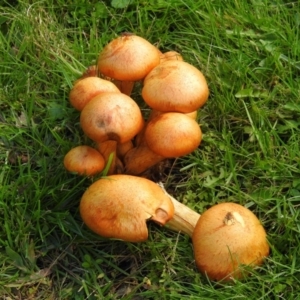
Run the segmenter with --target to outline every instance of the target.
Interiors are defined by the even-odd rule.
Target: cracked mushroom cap
[[[133,99],[126,95],[121,93],[104,93],[94,97],[83,109],[80,116],[80,123],[84,132],[88,137],[97,142],[103,142],[107,140],[114,140],[120,143],[124,143],[130,141],[137,133],[141,131],[144,125],[144,120],[139,107]]]
[[[172,201],[158,185],[147,179],[140,177],[118,174],[120,175],[113,175],[100,179],[92,184],[83,195],[80,204],[80,214],[85,224],[94,232],[104,237],[118,239],[130,242],[138,242],[147,240],[148,236],[148,230],[146,221],[151,220],[161,225],[163,225],[173,217],[174,213],[174,207]]]

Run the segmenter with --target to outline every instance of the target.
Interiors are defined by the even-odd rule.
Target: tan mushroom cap
[[[213,206],[204,212],[198,220],[193,233],[192,239],[196,264],[200,271],[204,273],[212,280],[230,280],[233,278],[241,278],[246,273],[238,266],[243,265],[260,265],[269,253],[269,247],[266,236],[266,232],[258,218],[248,209],[238,204],[234,203],[225,202]]]
[[[121,175],[113,175],[100,179],[92,184],[83,195],[80,204],[80,214],[85,224],[94,232],[104,237],[120,239],[125,241],[134,242],[146,241],[148,237],[148,229],[146,223],[147,220],[152,220],[163,225],[174,216],[174,207],[172,201],[158,185],[147,179],[135,176]]]
[[[121,93],[103,93],[93,98],[83,109],[80,116],[80,123],[84,132],[88,137],[97,142],[102,142],[108,140],[114,140],[120,143],[124,143],[130,140],[139,132],[140,132],[144,125],[144,121],[139,107],[133,99],[126,95]]]
[[[163,62],[169,60],[178,60],[183,61],[183,58],[181,54],[175,51],[171,51],[173,50],[169,51],[166,52],[162,53],[161,52],[160,61]]]
[[[202,139],[202,132],[198,123],[190,117],[181,113],[172,112],[160,114],[152,119],[147,125],[145,131],[145,141],[149,148],[155,153],[164,157],[169,158],[184,156],[192,152],[199,146]]]
[[[190,153],[196,149],[200,145],[202,138],[202,132],[198,123],[188,115],[174,112],[172,113],[160,113],[150,120],[147,124],[142,134],[141,140],[138,146],[128,151],[124,158],[125,172],[126,174],[137,175],[141,174],[151,167],[167,158],[173,158],[182,156]]]
[[[75,172],[81,175],[92,176],[100,172],[104,169],[105,165],[105,161],[103,156],[95,149],[89,146],[85,145],[81,145],[71,149],[65,156],[63,162],[66,169],[70,172]]]
[[[164,112],[177,112],[188,113],[196,110],[205,104],[209,95],[208,85],[204,76],[199,70],[187,62],[176,60],[169,60],[164,62],[163,62],[157,66],[148,74],[144,80],[144,85],[142,91],[142,96],[145,102],[153,109]]]
[[[69,96],[69,100],[72,106],[77,110],[81,111],[88,102],[94,97],[102,93],[107,92],[114,92],[118,93],[119,89],[111,82],[107,80],[102,79],[98,77],[87,77],[77,81],[74,85],[70,92]]]
[[[160,61],[160,51],[152,44],[143,38],[135,35],[121,36],[113,40],[108,44],[104,48],[100,54],[98,60],[98,68],[101,73],[108,77],[123,81],[137,81],[143,79]]]

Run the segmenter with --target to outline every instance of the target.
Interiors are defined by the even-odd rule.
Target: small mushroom
[[[136,147],[127,152],[124,159],[125,169],[125,174],[137,175],[141,174],[149,168],[161,161],[167,158],[175,158],[189,154],[197,148],[201,142],[202,138],[202,133],[199,125],[193,118],[181,113],[172,112],[168,113],[158,114],[157,116],[150,120],[146,127],[144,132],[143,141]]]
[[[142,92],[142,96],[145,102],[153,109],[164,112],[177,112],[188,113],[196,110],[205,104],[209,96],[209,92],[206,80],[204,76],[197,68],[186,62],[178,60],[168,60],[161,63],[157,66],[145,77]]]
[[[100,73],[115,80],[120,81],[119,85],[121,85],[121,92],[130,95],[132,89],[135,81],[141,80],[156,66],[160,63],[160,51],[153,45],[143,38],[132,34],[128,35],[123,35],[113,40],[104,47],[99,56],[98,61],[98,68]]]
[[[100,172],[104,169],[105,165],[105,161],[103,156],[95,149],[89,146],[81,145],[71,149],[65,156],[63,162],[65,167],[69,172],[73,172],[81,175],[92,176]]]
[[[94,97],[105,92],[113,92],[118,93],[119,91],[117,87],[111,82],[107,80],[102,79],[98,77],[89,77],[84,78],[77,81],[76,82],[70,92],[69,96],[69,100],[72,106],[80,112],[88,102]]]
[[[148,236],[148,230],[146,222],[150,220],[162,225],[169,221],[174,216],[174,207],[172,201],[164,191],[155,183],[147,179],[139,177],[119,174],[120,175],[113,175],[97,180],[86,190],[81,199],[80,204],[80,214],[85,224],[94,232],[104,237],[119,239],[131,242],[139,242],[147,240]]]

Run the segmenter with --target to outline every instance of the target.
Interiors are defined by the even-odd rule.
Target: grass
[[[126,1],[64,1],[60,0],[38,1],[3,1],[0,16],[0,83],[0,217],[2,228],[0,235],[0,294],[3,299],[281,299],[299,299],[300,279],[299,207],[300,203],[300,164],[299,155],[300,135],[299,74],[300,70],[299,53],[300,8],[298,1],[263,0],[241,1],[194,1],[190,0]],[[95,62],[99,52],[106,43],[124,31],[133,32],[148,39],[162,50],[175,50],[181,52],[185,60],[202,70],[206,77],[211,91],[210,99],[198,115],[204,138],[199,149],[186,157],[177,160],[165,180],[166,188],[178,199],[201,213],[212,205],[229,200],[249,207],[261,220],[268,233],[271,254],[262,267],[252,271],[247,280],[226,284],[211,282],[197,271],[193,258],[193,251],[190,238],[149,223],[149,241],[137,244],[108,240],[95,235],[83,226],[78,211],[79,198],[92,181],[68,173],[63,169],[62,161],[65,154],[71,147],[88,142],[83,136],[79,124],[78,113],[68,104],[68,94],[73,82],[87,66]]]

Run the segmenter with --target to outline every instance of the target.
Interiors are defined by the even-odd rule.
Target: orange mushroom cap
[[[111,82],[107,80],[102,79],[98,77],[87,77],[77,81],[74,85],[70,92],[69,96],[69,100],[72,106],[77,110],[81,111],[88,102],[94,97],[105,92],[114,92],[118,93],[119,89]]]
[[[145,131],[145,139],[146,143],[151,150],[157,154],[169,158],[182,156],[192,152],[198,147],[202,139],[202,133],[199,124],[193,119],[182,113],[171,112],[160,114],[151,120],[147,125]]]
[[[98,59],[98,68],[100,72],[106,76],[123,81],[137,81],[143,79],[154,67],[160,63],[160,51],[153,45],[143,38],[135,35],[124,35],[126,36],[121,36],[113,40],[108,44],[104,48],[101,52]]]
[[[64,159],[64,165],[66,169],[70,172],[75,172],[81,175],[92,176],[100,172],[104,169],[105,165],[105,161],[103,156],[95,149],[89,146],[81,145],[71,149],[65,156]]]
[[[108,140],[114,140],[120,143],[124,143],[132,139],[144,126],[144,121],[139,107],[133,99],[126,95],[121,93],[103,93],[93,98],[83,109],[80,116],[80,123],[84,132],[88,137],[97,142],[102,142]]]
[[[153,109],[164,112],[177,112],[188,113],[196,110],[205,104],[209,95],[208,85],[204,76],[199,70],[187,62],[176,60],[168,60],[163,62],[157,66],[148,74],[144,80],[144,85],[142,91],[142,96],[145,102]]]
[[[124,159],[125,171],[128,174],[137,175],[142,173],[159,162],[167,158],[173,158],[189,154],[197,148],[201,142],[202,138],[202,133],[199,124],[192,118],[185,114],[173,112],[158,114],[153,118],[147,124],[144,130],[142,140],[137,147],[132,149],[127,152]]]
[[[104,237],[120,239],[125,241],[134,242],[145,241],[148,237],[148,229],[146,223],[147,220],[152,220],[159,224],[163,225],[174,216],[174,207],[172,201],[158,185],[147,179],[139,177],[119,174],[120,175],[112,175],[98,180],[89,187],[83,195],[80,204],[80,214],[85,224],[94,232]]]
[[[200,271],[204,273],[212,280],[230,280],[234,278],[241,278],[246,274],[241,267],[242,265],[253,266],[260,265],[269,253],[269,247],[266,236],[266,233],[259,219],[248,209],[238,204],[226,202],[213,206],[203,213],[198,220],[193,233],[192,239],[196,264]]]

